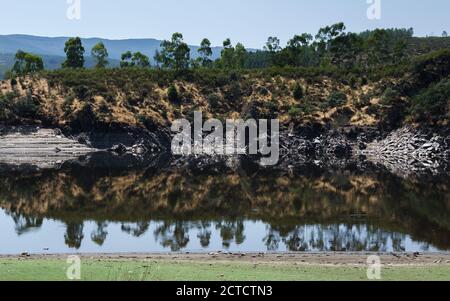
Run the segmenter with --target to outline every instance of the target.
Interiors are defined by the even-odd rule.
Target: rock
[[[114,153],[120,156],[125,155],[123,154],[127,153],[127,148],[126,146],[122,144],[118,144],[109,149],[109,151]]]
[[[366,149],[361,152],[364,155],[372,162],[383,165],[388,168],[391,172],[402,176],[406,176],[412,173],[432,172],[433,174],[437,174],[447,165],[445,139],[436,135],[429,135],[426,130],[422,130],[409,127],[405,127],[391,133],[383,140],[373,142],[368,144]]]

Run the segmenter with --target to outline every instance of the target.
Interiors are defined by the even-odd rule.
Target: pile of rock
[[[361,151],[361,154],[366,156],[371,161],[382,164],[392,171],[408,174],[412,172],[416,172],[428,170],[434,173],[445,167],[450,154],[450,141],[448,137],[444,137],[428,132],[417,130],[411,127],[406,127],[393,132],[384,139],[380,141],[375,141],[367,145],[366,149]]]

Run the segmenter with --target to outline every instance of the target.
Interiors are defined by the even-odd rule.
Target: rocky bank
[[[235,169],[243,159],[257,164],[258,159],[246,156],[207,156],[173,157],[170,150],[170,133],[167,129],[151,132],[134,128],[127,128],[89,133],[64,133],[58,129],[48,129],[37,127],[2,127],[0,131],[0,170],[43,169],[74,167],[117,169],[142,168],[181,168],[185,166],[201,171]],[[402,128],[385,135],[375,128],[352,128],[334,130],[302,129],[284,129],[280,135],[280,163],[274,168],[288,170],[294,167],[310,164],[328,167],[343,166],[348,164],[370,162],[401,176],[406,176],[415,173],[449,174],[448,164],[450,156],[450,135],[444,131],[437,132],[409,127]]]

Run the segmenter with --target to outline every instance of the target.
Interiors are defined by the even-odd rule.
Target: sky
[[[320,27],[342,21],[346,23],[348,31],[357,32],[377,28],[415,28],[415,36],[440,35],[445,30],[450,33],[450,0],[434,0],[430,1],[420,0],[37,0],[0,0],[0,34],[25,34],[45,36],[66,36],[97,37],[114,39],[145,38],[168,39],[173,32],[182,32],[187,43],[197,45],[205,37],[209,38],[214,45],[221,45],[224,39],[229,38],[235,43],[240,41],[248,48],[262,48],[268,36],[276,36],[280,38],[283,45],[295,34],[308,33],[316,33]],[[381,1],[381,19],[368,19],[367,12],[371,1]],[[80,19],[69,19],[66,14],[73,1],[80,1]]]

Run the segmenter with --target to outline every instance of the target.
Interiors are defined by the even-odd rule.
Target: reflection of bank
[[[118,175],[99,174],[82,172],[47,172],[33,176],[0,176],[0,205],[14,220],[17,236],[41,227],[51,219],[61,221],[66,225],[65,244],[72,248],[79,248],[90,234],[91,241],[100,246],[113,237],[112,229],[118,228],[120,232],[130,236],[143,239],[149,235],[167,250],[183,250],[193,243],[202,249],[213,245],[223,249],[244,247],[252,242],[252,231],[264,231],[260,238],[264,250],[279,250],[306,251],[310,250],[349,251],[367,250],[371,251],[388,250],[400,251],[419,241],[426,242],[419,247],[428,248],[427,244],[445,250],[450,248],[449,203],[450,199],[446,179],[436,178],[416,182],[399,178],[383,172],[363,174],[357,171],[328,171],[312,166],[306,166],[287,175],[280,174],[272,170],[261,169],[256,165],[236,158],[230,170],[216,172],[210,167],[200,172],[186,170],[169,172],[158,171],[134,172]]]

